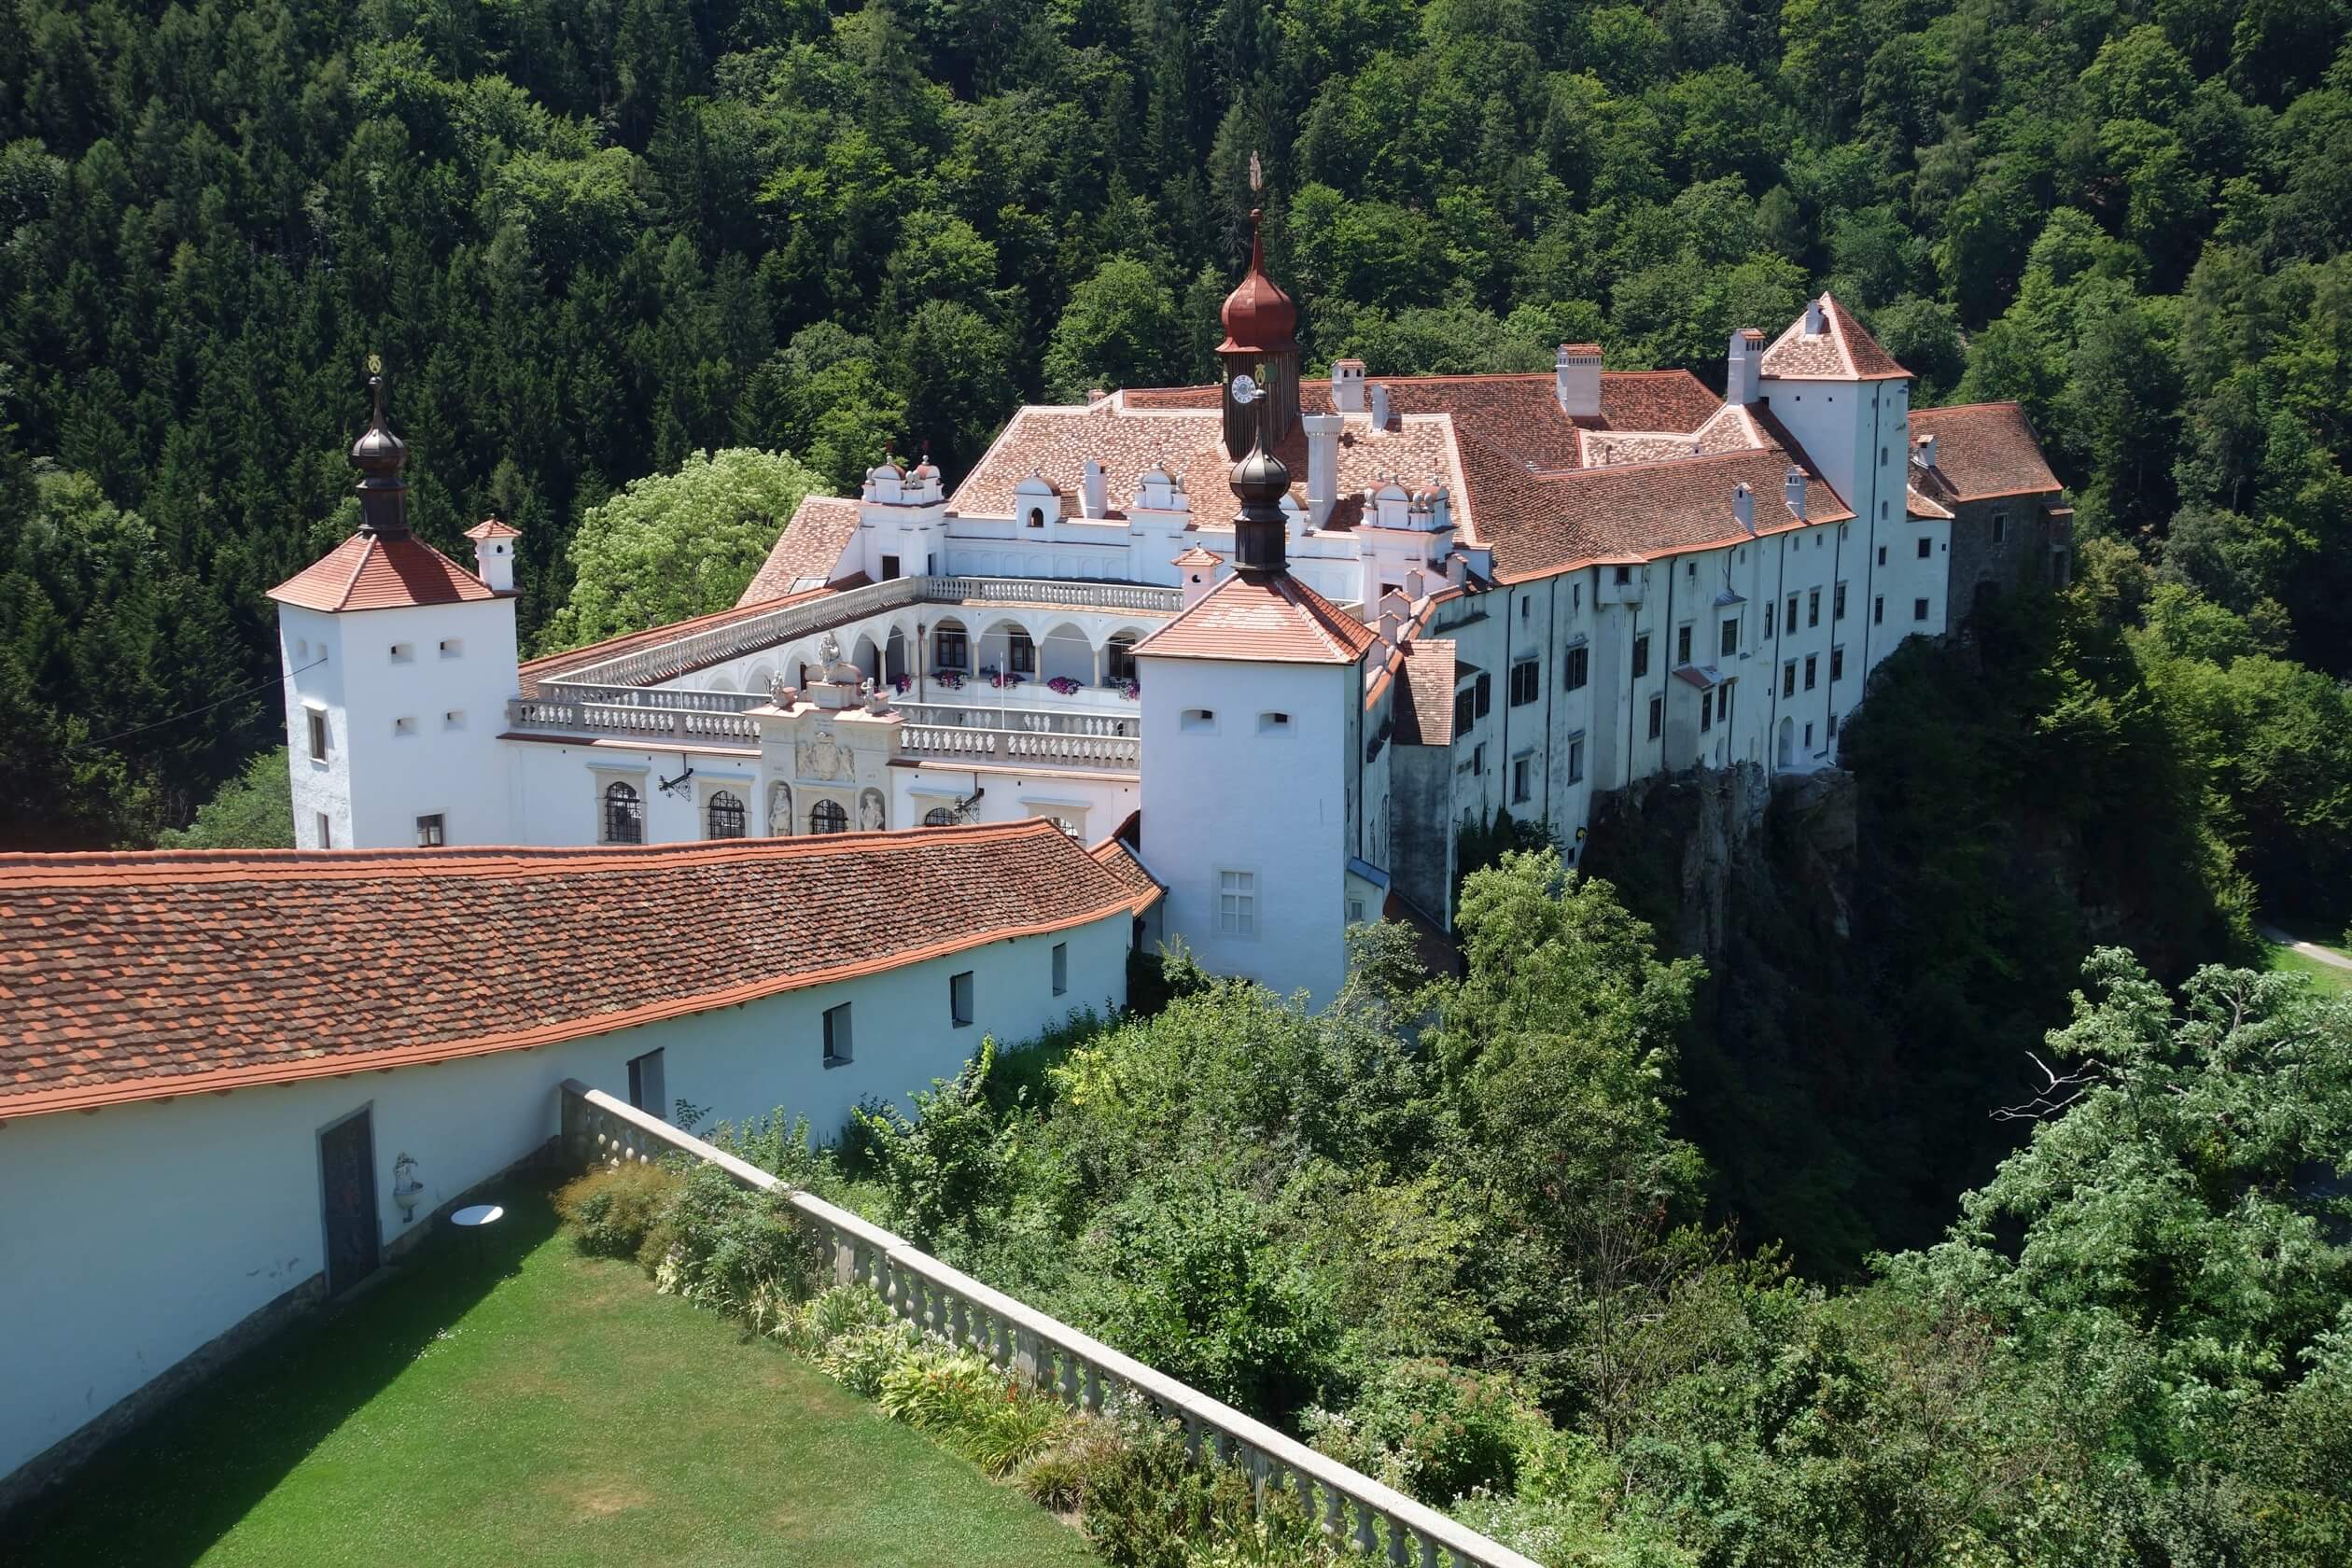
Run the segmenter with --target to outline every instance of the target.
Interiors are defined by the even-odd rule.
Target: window
[[[667,1109],[664,1052],[658,1048],[627,1060],[628,1098],[631,1106],[666,1120]]]
[[[1027,515],[1027,526],[1033,528],[1043,528],[1044,525],[1044,514],[1042,508],[1031,507]]]
[[[1027,675],[1035,673],[1036,660],[1035,645],[1026,630],[1015,629],[1008,633],[1007,647],[1008,665],[1011,672]]]
[[[1584,761],[1585,740],[1580,735],[1571,737],[1568,748],[1568,782],[1573,784],[1583,781],[1585,774]]]
[[[951,1027],[958,1028],[969,1027],[973,1022],[973,972],[966,971],[952,974],[949,981]]]
[[[308,754],[313,761],[327,761],[329,754],[329,731],[327,715],[318,708],[306,709],[308,738]]]
[[[1717,691],[1717,715],[1720,721],[1728,724],[1730,719],[1732,704],[1732,693],[1737,681],[1726,679]]]
[[[1809,721],[1804,725],[1803,744],[1809,749],[1813,747],[1814,725]]]
[[[1475,684],[1476,712],[1477,717],[1483,718],[1491,711],[1491,675],[1482,672],[1477,675]]]
[[[1873,617],[1873,624],[1883,623],[1884,597],[1881,595],[1874,597]]]
[[[1183,730],[1197,732],[1213,732],[1215,728],[1215,715],[1213,710],[1205,708],[1184,709],[1180,718],[1180,726]]]
[[[1523,803],[1529,800],[1532,792],[1532,757],[1522,756],[1514,759],[1512,764],[1512,797],[1515,804]]]
[[[1529,618],[1532,600],[1523,597],[1519,600],[1519,607],[1520,617],[1523,622]]]
[[[1631,678],[1638,680],[1647,676],[1649,668],[1650,637],[1645,633],[1635,637],[1632,648],[1631,664]],[[1572,672],[1574,666],[1572,654]]]
[[[1564,689],[1571,691],[1583,689],[1589,682],[1589,648],[1580,644],[1568,650],[1564,661]],[[1637,675],[1647,672],[1647,637],[1639,638],[1636,645]]]
[[[1833,682],[1843,679],[1843,666],[1844,657],[1842,648],[1832,648],[1830,654],[1830,679]]]
[[[819,834],[845,833],[849,830],[847,809],[838,801],[819,800],[812,805],[809,815],[810,833]]]
[[[420,847],[440,847],[445,845],[445,819],[443,814],[419,815],[415,819],[416,829],[416,845]]]
[[[1363,924],[1365,915],[1365,906],[1363,899],[1350,898],[1346,901],[1346,914],[1347,923],[1351,925]]]
[[[1792,594],[1786,597],[1784,623],[1784,626],[1786,632],[1792,635],[1798,626],[1798,595]]]
[[[1540,693],[1540,671],[1538,662],[1531,658],[1515,662],[1510,672],[1509,699],[1511,706],[1524,706],[1536,700]]]
[[[1662,729],[1663,696],[1654,695],[1649,699],[1647,738],[1654,740],[1659,738]]]
[[[1701,693],[1701,702],[1700,729],[1702,734],[1711,730],[1713,726],[1713,717],[1714,693],[1710,691]]]
[[[1476,703],[1475,693],[1471,688],[1463,687],[1457,691],[1454,707],[1454,728],[1458,734],[1467,732],[1476,721]]]
[[[720,790],[712,792],[707,803],[707,836],[711,839],[739,839],[747,836],[747,813],[744,799],[731,791]]]
[[[1052,994],[1057,996],[1065,994],[1068,988],[1068,942],[1054,944],[1051,949],[1051,983]]]
[[[1737,616],[1723,620],[1721,624],[1720,657],[1727,660],[1735,657],[1738,651],[1740,622]]]
[[[1928,618],[1928,610],[1929,603],[1928,599],[1922,597],[1914,600],[1914,621],[1925,623]]]
[[[1839,715],[1833,710],[1828,717],[1827,723],[1827,735],[1832,740],[1838,735],[1840,724]]]
[[[1686,562],[1686,572],[1687,578],[1695,578],[1697,565],[1695,558]]]
[[[923,825],[927,827],[939,827],[952,825],[955,819],[955,813],[953,807],[944,806],[935,806],[927,811],[922,820]]]
[[[884,554],[880,560],[882,581],[897,580],[901,575],[900,557],[894,554]]]
[[[2007,519],[2005,511],[1995,511],[1991,516],[1991,541],[1996,545],[2005,542]]]
[[[851,1004],[846,1002],[825,1010],[822,1015],[823,1066],[830,1068],[847,1064],[852,1059],[852,1024]]]
[[[1286,712],[1269,711],[1259,714],[1257,725],[1260,735],[1288,735],[1292,727],[1291,716]]]
[[[1916,553],[1918,559],[1929,559],[1932,552],[1932,539],[1926,536],[1921,536],[1916,542]]]
[[[1218,874],[1218,901],[1216,914],[1216,930],[1220,935],[1253,938],[1257,930],[1254,872],[1222,870]]]
[[[1107,674],[1112,680],[1132,680],[1137,677],[1133,653],[1134,638],[1131,635],[1123,633],[1113,636],[1106,647]]]
[[[1883,567],[1887,565],[1887,548],[1883,545],[1879,545],[1876,552],[1876,565]]]
[[[1841,581],[1835,585],[1833,603],[1833,620],[1843,620],[1847,614],[1848,585]]]
[[[1883,521],[1890,516],[1890,504],[1889,500],[1882,499],[1880,503],[1880,513]]]
[[[1481,743],[1473,748],[1471,770],[1474,776],[1483,777],[1484,771],[1485,745]]]
[[[643,805],[637,790],[627,783],[616,781],[607,786],[603,798],[603,842],[613,844],[638,844],[643,842]]]
[[[315,823],[317,847],[324,849],[332,847],[331,821],[326,813],[315,813]]]
[[[1678,665],[1688,665],[1691,662],[1693,628],[1688,623],[1677,628],[1677,648],[1676,662]]]
[[[443,659],[455,659],[462,657],[462,639],[453,637],[441,639],[438,645],[439,656]]]
[[[968,668],[969,650],[967,635],[961,627],[943,627],[935,633],[936,661],[941,668],[962,670]]]
[[[1795,661],[1791,660],[1784,665],[1783,696],[1794,696],[1796,688],[1797,665]]]
[[[398,642],[390,645],[389,650],[390,662],[397,664],[413,662],[414,651],[413,643]]]
[[[414,716],[401,716],[395,719],[393,724],[393,734],[397,736],[405,736],[413,735],[416,732],[416,721]]]
[[[1775,615],[1776,606],[1771,601],[1767,601],[1764,607],[1763,639],[1771,640],[1775,634]]]
[[[1807,623],[1809,628],[1817,626],[1820,619],[1821,598],[1821,592],[1817,587],[1809,591]]]
[[[458,731],[466,728],[464,710],[447,710],[444,714],[444,731]]]
[[[1804,661],[1804,687],[1807,691],[1815,690],[1818,660],[1816,655],[1807,655]]]

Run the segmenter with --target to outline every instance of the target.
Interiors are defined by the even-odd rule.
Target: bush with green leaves
[[[1210,1466],[1194,1458],[1175,1423],[1129,1420],[1119,1426],[1119,1441],[1098,1444],[1090,1449],[1080,1485],[1081,1521],[1095,1550],[1116,1568],[1185,1568],[1196,1547],[1245,1533],[1256,1518],[1250,1485],[1237,1468]]]
[[[782,1322],[785,1309],[809,1296],[820,1263],[819,1243],[782,1192],[750,1194],[716,1165],[699,1164],[690,1168],[665,1211],[658,1235],[666,1246],[656,1276],[663,1288],[733,1317],[754,1317],[753,1328],[763,1332]]]
[[[1548,1432],[1548,1423],[1514,1379],[1424,1358],[1386,1362],[1367,1379],[1357,1399],[1344,1412],[1310,1411],[1305,1424],[1314,1446],[1332,1457],[1433,1505],[1444,1505],[1478,1489],[1508,1492],[1516,1482],[1523,1453]]]
[[[911,1323],[897,1323],[855,1328],[836,1337],[816,1359],[827,1373],[851,1392],[868,1399],[878,1396],[888,1377],[915,1354],[922,1342],[920,1333]]]
[[[555,1196],[556,1213],[572,1227],[578,1250],[592,1256],[637,1257],[681,1186],[678,1174],[659,1165],[630,1162],[592,1169],[564,1185]]]

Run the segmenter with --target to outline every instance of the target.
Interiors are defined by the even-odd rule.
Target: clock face
[[[1253,378],[1246,373],[1235,374],[1230,383],[1229,389],[1233,401],[1245,406],[1254,401],[1259,394],[1259,389]]]

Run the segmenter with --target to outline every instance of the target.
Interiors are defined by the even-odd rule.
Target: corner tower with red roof
[[[517,651],[511,556],[514,529],[488,524],[472,535],[489,580],[465,569],[413,534],[409,524],[405,446],[389,426],[381,374],[371,378],[374,399],[371,423],[350,449],[361,514],[359,528],[329,553],[270,591],[278,605],[296,846],[308,848],[511,842],[511,807],[500,734],[507,702],[517,688]]]

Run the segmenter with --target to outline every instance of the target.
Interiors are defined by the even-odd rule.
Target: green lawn
[[[2321,991],[2352,995],[2352,971],[2321,962],[2283,945],[2265,942],[2268,968],[2275,972],[2301,974],[2312,979]]]
[[[1078,1533],[791,1357],[675,1298],[658,1296],[635,1267],[578,1257],[539,1190],[496,1194],[511,1211],[483,1256],[438,1238],[379,1288],[274,1340],[177,1403],[77,1477],[62,1494],[9,1527],[32,1530],[0,1553],[11,1564],[508,1564],[1076,1565],[1096,1562]]]

